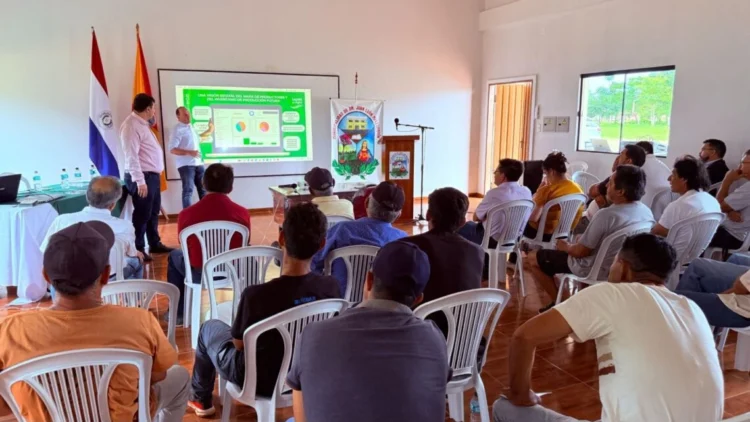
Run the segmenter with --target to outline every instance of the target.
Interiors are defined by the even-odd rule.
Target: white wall
[[[153,88],[156,93],[156,68],[171,68],[339,74],[342,78],[342,98],[354,97],[354,72],[360,74],[360,98],[385,99],[386,134],[394,133],[392,118],[438,127],[428,138],[425,190],[451,185],[467,192],[476,182],[476,171],[479,149],[479,113],[473,112],[481,101],[481,35],[478,30],[478,15],[484,5],[482,0],[333,0],[299,1],[225,0],[214,2],[191,0],[128,1],[76,0],[53,2],[42,0],[4,0],[0,20],[0,130],[0,171],[18,171],[28,175],[39,169],[46,182],[57,181],[60,167],[88,166],[88,92],[90,68],[90,25],[96,27],[116,125],[127,115],[131,98],[135,47],[134,23],[139,23]],[[270,207],[269,185],[296,181],[300,177],[264,179],[239,179],[232,197],[249,208]],[[168,212],[180,211],[179,181],[171,182],[163,204]]]
[[[740,154],[750,147],[750,99],[750,56],[746,53],[750,42],[750,2],[743,0],[523,0],[483,13],[481,21],[484,29],[483,80],[538,74],[537,101],[544,116],[576,116],[580,73],[669,65],[677,66],[670,145],[667,161],[669,165],[681,154],[697,154],[704,139],[714,136],[728,143],[727,161],[732,165],[739,164]],[[552,149],[560,149],[572,160],[585,160],[596,175],[608,174],[614,155],[575,152],[575,129],[567,134],[535,134],[534,158],[543,158]],[[550,8],[566,11],[549,15]]]

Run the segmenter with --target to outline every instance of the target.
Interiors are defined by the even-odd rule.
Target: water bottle
[[[42,181],[41,176],[38,171],[34,171],[34,174],[32,179],[33,181],[33,189],[37,191],[41,191],[43,186],[42,185]]]
[[[66,170],[67,169],[63,168],[60,176],[61,182],[61,187],[64,189],[68,189],[70,186],[70,182],[69,175]]]
[[[480,407],[478,397],[475,393],[470,402],[470,422],[481,422],[481,418]]]
[[[76,166],[73,177],[74,185],[77,189],[83,186],[83,179],[81,170],[77,167]]]
[[[91,180],[92,179],[99,176],[99,174],[95,166],[95,165],[91,164],[89,172]]]

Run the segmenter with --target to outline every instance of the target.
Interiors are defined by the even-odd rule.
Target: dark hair
[[[187,108],[183,106],[179,106],[181,107],[177,107],[175,111],[176,116],[179,116],[180,112],[180,110],[184,109],[185,110],[187,111]]]
[[[416,298],[411,287],[411,283],[389,283],[385,284],[373,274],[373,283],[372,292],[375,297],[379,299],[391,300],[412,308]]]
[[[560,174],[565,174],[567,171],[567,159],[563,153],[559,151],[552,151],[543,161],[542,166],[544,170],[551,170],[556,172]]]
[[[326,237],[327,225],[328,225],[326,216],[319,210],[317,206],[309,202],[296,204],[287,210],[282,227],[284,235],[285,245],[286,251],[291,257],[302,260],[306,260],[312,258],[320,248],[321,243]]]
[[[138,93],[134,98],[132,103],[132,107],[133,111],[138,112],[143,112],[154,104],[155,104],[155,99],[151,96],[147,94],[143,93]]]
[[[643,233],[634,235],[626,238],[619,253],[620,259],[628,262],[634,272],[645,273],[650,273],[660,277],[662,281],[666,281],[677,266],[677,255],[673,246],[668,243],[665,239],[650,233]]]
[[[690,155],[686,155],[676,160],[674,166],[677,176],[686,180],[688,190],[707,190],[710,186],[710,180],[706,169],[703,163],[696,158]]]
[[[608,179],[605,179],[605,180],[599,183],[598,185],[598,189],[600,196],[606,197],[608,189]]]
[[[725,156],[727,149],[726,145],[722,140],[716,139],[708,139],[703,142],[703,144],[707,144],[714,149],[715,149],[720,158],[722,158]]]
[[[71,278],[63,280],[59,279],[49,279],[50,283],[57,293],[71,297],[75,297],[79,296],[93,287],[101,276],[100,276],[90,280],[79,278]]]
[[[436,190],[429,195],[428,200],[428,211],[433,227],[439,231],[455,232],[462,226],[465,221],[465,217],[469,207],[469,199],[463,192],[451,187],[447,187]]]
[[[508,181],[515,182],[519,180],[523,174],[524,170],[524,166],[522,162],[518,160],[512,159],[501,159],[499,163],[497,171],[503,174]]]
[[[640,141],[635,144],[635,145],[640,147],[644,149],[645,150],[647,154],[654,154],[653,143],[649,141]]]
[[[624,150],[626,151],[627,156],[632,162],[632,164],[638,167],[642,167],[644,165],[646,158],[646,150],[634,144],[629,144],[624,146]]]
[[[638,201],[645,195],[646,175],[640,168],[633,165],[621,165],[617,167],[613,176],[615,189],[624,190],[625,198],[629,201]]]
[[[217,193],[229,194],[232,190],[234,177],[233,168],[230,166],[218,163],[215,163],[206,168],[203,178],[203,185],[207,191]]]

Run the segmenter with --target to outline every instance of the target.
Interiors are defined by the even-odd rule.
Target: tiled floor
[[[570,337],[541,347],[537,351],[532,377],[532,388],[539,393],[546,393],[542,399],[544,405],[576,418],[596,421],[600,417],[601,407],[598,397],[597,367],[595,346],[593,342],[577,344]],[[487,363],[482,374],[490,403],[499,396],[508,384],[508,347],[511,335],[518,326],[535,315],[537,310],[549,301],[530,275],[527,279],[527,297],[520,300],[515,282],[511,282],[510,290],[513,295],[501,318],[489,348]],[[725,378],[725,418],[750,411],[750,379],[749,374],[728,370],[724,372]],[[252,216],[252,235],[251,240],[253,244],[269,244],[277,237],[277,229],[268,215]],[[179,363],[190,370],[193,362],[193,352],[190,348],[189,330],[178,328]],[[155,256],[155,261],[147,267],[146,277],[158,280],[166,280],[166,255]],[[13,297],[0,299],[0,318],[13,312],[32,311],[37,308],[49,306],[49,301],[20,308],[3,308]],[[232,410],[232,421],[256,421],[255,414],[251,408],[235,404]],[[159,226],[165,244],[177,245],[176,223],[172,221]],[[733,368],[735,339],[731,336],[723,354],[723,363],[726,368]],[[219,415],[205,419],[198,418],[189,410],[183,421],[219,420]],[[291,409],[281,409],[277,411],[277,420],[282,421],[292,416]],[[410,233],[419,233],[426,228],[401,224],[400,228]],[[165,309],[164,301],[159,301],[159,305],[155,307],[155,312],[162,313]],[[694,382],[690,375],[686,374],[685,382]],[[219,411],[217,397],[215,402]],[[465,407],[468,413],[468,403]]]

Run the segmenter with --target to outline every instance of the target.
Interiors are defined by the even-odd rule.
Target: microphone
[[[398,130],[398,128],[400,124],[400,120],[399,118],[395,118],[394,121],[396,127]]]
[[[295,189],[299,186],[295,183],[291,183],[293,184],[279,185],[277,186],[280,188],[286,188],[291,189]]]

